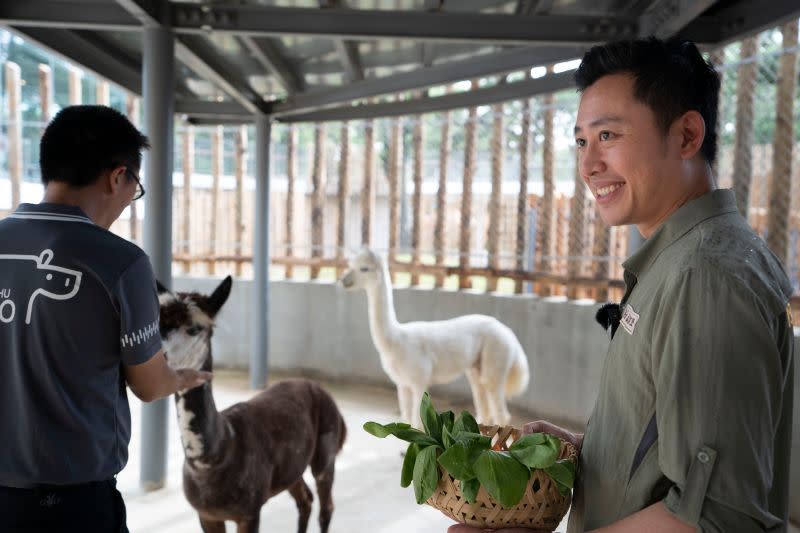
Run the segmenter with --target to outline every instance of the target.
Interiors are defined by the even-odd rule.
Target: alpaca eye
[[[191,336],[195,336],[196,335],[202,331],[202,327],[194,325],[196,326],[187,327],[186,333]]]
[[[360,270],[362,272],[369,272],[369,268],[367,267],[361,267]]]

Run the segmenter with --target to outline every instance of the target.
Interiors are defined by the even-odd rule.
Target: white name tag
[[[622,326],[628,334],[632,335],[634,331],[635,327],[640,315],[635,312],[630,305],[626,305],[622,316],[620,321]]]

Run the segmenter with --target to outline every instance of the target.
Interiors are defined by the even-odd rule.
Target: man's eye
[[[580,147],[584,147],[586,143],[587,142],[583,139],[579,138],[575,140],[577,146]]]
[[[604,140],[602,141],[608,140],[612,138],[612,133],[608,131],[601,131],[599,135],[600,140]]]

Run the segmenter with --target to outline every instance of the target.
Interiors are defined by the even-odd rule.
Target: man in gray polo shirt
[[[40,164],[46,196],[40,205],[24,204],[0,222],[0,451],[0,531],[84,531],[111,532],[126,531],[124,504],[115,486],[114,476],[126,465],[131,428],[126,383],[141,400],[151,401],[205,382],[211,374],[185,369],[174,371],[166,364],[159,333],[159,310],[155,282],[148,257],[135,245],[107,231],[126,206],[144,193],[138,177],[142,149],[148,148],[147,140],[122,114],[103,106],[74,106],[63,109],[48,126],[40,142]]]
[[[598,214],[610,225],[635,224],[647,242],[624,263],[626,288],[620,319],[606,357],[597,400],[584,437],[542,422],[529,425],[528,431],[550,431],[583,446],[568,532],[688,532],[743,533],[787,530],[788,488],[794,371],[792,322],[788,304],[792,289],[779,261],[738,212],[732,191],[717,189],[710,167],[716,156],[716,115],[719,78],[691,42],[648,39],[595,47],[587,53],[575,77],[582,94],[575,130],[580,173],[595,197]],[[451,533],[471,531],[455,525]]]

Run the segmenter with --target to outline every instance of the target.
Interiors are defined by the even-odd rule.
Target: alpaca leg
[[[408,412],[409,398],[411,392],[410,388],[403,385],[398,384],[397,387],[398,401],[400,412],[400,419],[404,422],[411,423],[411,414],[409,410]]]
[[[306,532],[312,506],[313,495],[310,489],[301,477],[300,479],[287,489],[294,499],[295,499],[299,514],[298,523],[298,533],[304,533]]]
[[[504,384],[501,383],[492,389],[487,390],[487,395],[488,403],[492,419],[492,423],[502,425],[506,425],[510,422],[511,416],[507,408]]]
[[[481,383],[479,369],[472,368],[467,371],[466,375],[471,388],[476,412],[476,417],[477,421],[484,424],[489,423],[487,408],[487,402],[485,389]]]
[[[217,521],[205,520],[201,517],[200,520],[201,528],[204,533],[225,533],[225,526],[224,521]]]
[[[254,517],[246,520],[241,520],[237,522],[237,533],[258,533],[259,529],[260,518],[260,514],[256,513]]]
[[[318,497],[320,505],[319,517],[319,521],[321,533],[327,533],[334,507],[332,496],[332,488],[335,470],[333,461],[328,468],[323,471],[318,473],[314,473],[316,484]]]

